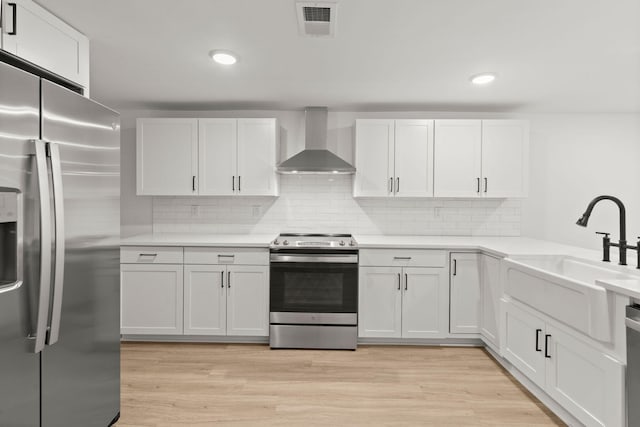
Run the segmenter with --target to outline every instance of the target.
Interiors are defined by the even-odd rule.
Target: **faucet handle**
[[[606,236],[604,237],[607,238],[608,238],[611,233],[607,232],[595,232],[595,234],[602,235]]]

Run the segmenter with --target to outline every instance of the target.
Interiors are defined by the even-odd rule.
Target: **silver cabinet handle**
[[[453,276],[456,276],[457,274],[457,261],[455,258],[453,261]]]
[[[196,190],[196,176],[192,176],[192,191],[195,192]]]
[[[401,274],[399,273],[397,274],[398,278],[398,285],[397,290],[400,290],[401,288]]]
[[[38,353],[44,349],[48,317],[51,280],[51,262],[52,242],[50,194],[46,155],[45,142],[41,140],[35,140],[35,151],[40,210],[40,275],[39,292],[34,349],[34,353]]]
[[[141,253],[140,252],[139,257],[157,257],[157,253]]]
[[[484,181],[484,193],[487,193],[488,185],[488,180],[485,176]]]
[[[393,193],[393,187],[394,189],[393,182],[393,177],[390,178],[389,192],[392,193]]]
[[[235,191],[235,176],[232,176],[232,191]]]
[[[480,177],[476,178],[477,180],[477,193],[480,193]]]
[[[53,297],[51,317],[51,324],[46,344],[50,345],[55,344],[58,340],[60,328],[62,305],[64,281],[65,250],[64,213],[64,198],[59,148],[57,144],[48,143],[51,160],[53,198],[54,204],[55,234],[55,266],[53,286]]]
[[[405,273],[405,288],[404,288],[406,292],[408,289],[408,275],[409,274]]]
[[[224,271],[221,271],[221,288],[225,289],[224,288]]]
[[[394,260],[410,260],[413,258],[411,257],[404,257],[394,256]]]
[[[396,193],[399,193],[400,189],[400,183],[399,185],[400,179],[398,176],[396,179]]]
[[[227,285],[229,289],[231,286],[231,273],[230,270],[227,274]]]
[[[241,192],[241,176],[238,176],[238,192]]]

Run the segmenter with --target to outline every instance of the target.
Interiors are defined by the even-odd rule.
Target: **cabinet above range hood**
[[[283,174],[355,174],[355,168],[351,165],[327,149],[327,119],[328,111],[326,107],[307,107],[305,110],[305,148],[300,152],[281,163],[277,167],[277,172]]]

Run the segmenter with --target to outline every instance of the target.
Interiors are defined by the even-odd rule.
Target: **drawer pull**
[[[140,253],[139,256],[154,257],[158,256],[157,255],[157,253]]]
[[[413,258],[411,257],[400,257],[396,256],[395,255],[394,260],[410,260]]]

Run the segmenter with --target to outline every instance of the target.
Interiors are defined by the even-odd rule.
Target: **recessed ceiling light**
[[[479,85],[484,85],[490,83],[494,81],[496,77],[496,74],[492,73],[480,73],[482,74],[477,74],[470,77],[470,81],[474,84]]]
[[[217,63],[225,65],[231,65],[237,63],[237,56],[233,52],[224,50],[212,50],[209,54],[212,59]]]

